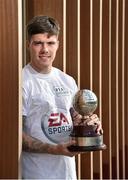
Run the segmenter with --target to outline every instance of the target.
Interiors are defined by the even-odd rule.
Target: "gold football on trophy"
[[[96,95],[90,90],[84,89],[83,90],[79,90],[76,94],[73,100],[73,106],[76,111],[80,113],[78,114],[85,115],[89,115],[93,113],[96,110],[98,103]]]

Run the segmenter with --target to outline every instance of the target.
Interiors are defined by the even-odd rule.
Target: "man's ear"
[[[29,49],[30,44],[29,40],[26,40],[26,47],[28,51]]]
[[[59,44],[60,44],[58,39],[57,43],[58,41],[58,45],[57,50],[59,48]]]

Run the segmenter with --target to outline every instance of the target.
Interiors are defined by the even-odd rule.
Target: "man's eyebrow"
[[[35,40],[31,42],[32,44],[37,45],[44,45],[45,43],[49,45],[53,45],[59,42],[57,41],[51,40],[44,42],[46,41]]]
[[[33,40],[35,41],[31,41],[35,43],[36,42],[41,43],[45,43],[43,41],[37,40]]]
[[[34,40],[34,41],[31,42],[34,43],[32,42],[37,43],[44,43],[55,42],[56,43],[58,41],[50,40],[45,42],[45,41],[38,40]]]

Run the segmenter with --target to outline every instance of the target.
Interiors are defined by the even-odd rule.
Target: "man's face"
[[[43,33],[45,34],[36,34],[32,36],[30,41],[28,45],[29,50],[30,54],[31,64],[34,68],[40,72],[44,72],[43,71],[47,73],[52,66],[52,64],[54,60],[56,55],[56,51],[57,51],[59,45],[58,36],[54,35],[49,36],[47,33]]]

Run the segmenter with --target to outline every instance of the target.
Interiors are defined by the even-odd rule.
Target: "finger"
[[[93,121],[100,122],[100,120],[98,116],[96,115],[90,117],[90,121]]]
[[[63,145],[66,147],[71,146],[71,145],[75,145],[76,143],[76,141],[71,139],[71,140]]]
[[[103,130],[101,124],[97,126],[96,132],[99,132],[99,134],[103,134]]]
[[[101,127],[100,132],[100,134],[103,135],[103,129]]]
[[[74,118],[77,119],[82,119],[82,115],[78,114],[75,114]]]
[[[85,119],[90,119],[90,116],[89,115],[85,115],[84,114],[83,119],[87,120]]]
[[[74,121],[73,122],[74,125],[79,125],[81,122],[81,120],[76,120]]]
[[[72,118],[74,126],[75,125],[76,125],[80,123],[81,121],[82,116],[81,115],[77,115],[77,116]]]
[[[96,119],[91,119],[87,121],[87,125],[100,125],[101,123],[99,119],[100,118],[94,118]]]
[[[69,110],[71,114],[71,115],[75,114],[79,114],[78,113],[72,106]]]
[[[93,114],[89,116],[91,120],[92,119],[98,118],[97,114]]]
[[[72,118],[76,118],[78,114],[79,115],[80,114],[76,111],[75,110],[72,106],[70,109],[70,113]]]

